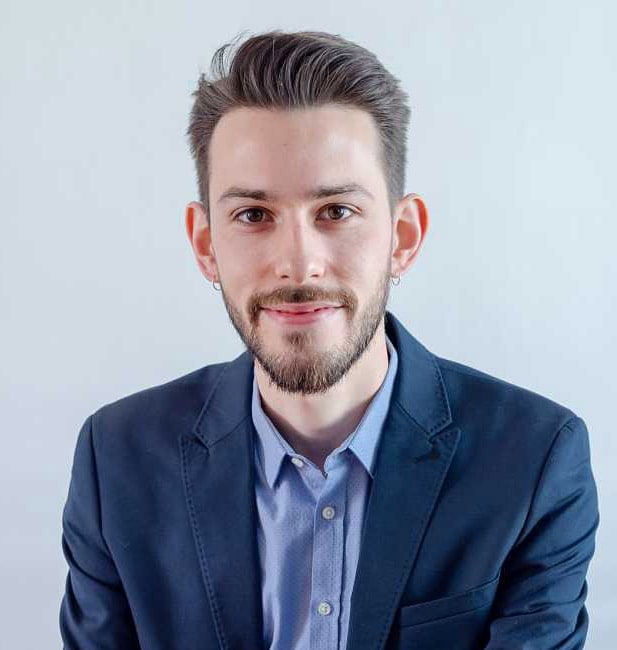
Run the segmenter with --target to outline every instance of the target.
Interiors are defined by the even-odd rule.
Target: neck
[[[364,353],[341,380],[324,393],[309,395],[285,393],[269,382],[269,378],[259,363],[255,360],[254,369],[263,409],[281,434],[296,452],[305,456],[322,469],[327,456],[355,430],[370,402],[382,384],[388,369],[388,356],[383,323]]]

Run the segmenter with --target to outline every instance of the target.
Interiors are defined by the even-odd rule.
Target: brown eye
[[[264,211],[256,208],[240,211],[234,218],[234,220],[238,220],[244,223],[261,223],[262,219],[259,217],[264,215]],[[238,219],[242,215],[248,215],[246,220]],[[256,216],[258,218],[252,218]]]
[[[326,210],[331,218],[332,221],[342,221],[348,219],[353,213],[353,211],[345,206],[341,205],[332,205],[328,206]],[[351,214],[345,217],[345,210],[346,211]]]

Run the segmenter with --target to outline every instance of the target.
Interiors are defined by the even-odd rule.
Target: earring
[[[401,275],[397,276],[391,276],[391,282],[392,286],[396,286],[400,284]],[[394,279],[398,280],[395,283]]]
[[[219,282],[219,287],[216,286],[216,281],[212,281],[212,285],[213,287],[216,291],[220,291],[220,284]]]

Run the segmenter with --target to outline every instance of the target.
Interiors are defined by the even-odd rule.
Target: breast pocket
[[[450,650],[455,647],[459,650],[475,649],[481,645],[487,636],[487,627],[490,609],[495,595],[499,580],[499,575],[492,580],[468,591],[437,599],[400,607],[394,621],[388,648],[397,649],[413,648],[415,650]]]

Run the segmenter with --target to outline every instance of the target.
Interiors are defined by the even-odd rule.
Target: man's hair
[[[331,103],[364,109],[373,117],[379,133],[380,147],[379,155],[387,185],[390,213],[404,193],[407,133],[410,113],[405,92],[401,89],[399,80],[386,70],[374,54],[362,47],[337,35],[315,31],[285,32],[275,30],[250,37],[237,48],[237,38],[217,49],[212,58],[210,78],[200,74],[187,132],[196,166],[200,199],[209,218],[209,145],[216,124],[226,112],[239,107],[257,107],[289,110],[313,107]]]

